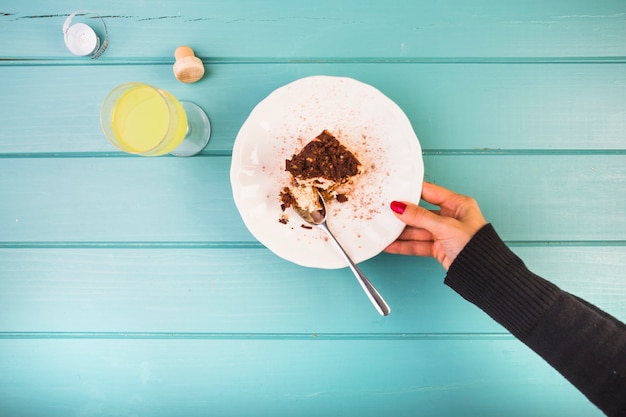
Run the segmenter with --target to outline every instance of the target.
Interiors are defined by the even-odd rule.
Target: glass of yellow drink
[[[192,156],[201,151],[207,144],[210,136],[210,124],[207,116],[200,107],[192,103],[178,100],[167,91],[140,82],[129,82],[121,85],[112,90],[104,101],[101,110],[101,127],[107,138],[114,146],[128,153],[149,156],[157,156],[167,154],[178,156]]]

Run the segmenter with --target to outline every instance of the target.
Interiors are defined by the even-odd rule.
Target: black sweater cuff
[[[553,284],[534,274],[527,269],[520,258],[509,249],[499,237],[492,226],[488,224],[479,230],[457,257],[451,265],[444,282],[463,297],[479,307],[518,338],[524,338],[530,333],[537,322],[550,308],[559,295],[560,289]]]

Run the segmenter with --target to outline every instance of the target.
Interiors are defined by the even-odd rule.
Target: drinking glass
[[[131,82],[120,85],[111,91],[105,99],[101,109],[101,127],[108,140],[115,146],[125,152],[146,156],[157,156],[167,154],[178,156],[192,156],[201,151],[209,141],[210,133],[210,124],[207,116],[201,108],[193,103],[178,100],[169,92],[144,83]]]

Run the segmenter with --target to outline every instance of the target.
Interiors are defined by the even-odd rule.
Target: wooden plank
[[[274,1],[271,8],[254,0],[216,1],[205,4],[193,1],[163,2],[130,2],[119,0],[93,6],[94,11],[105,16],[111,43],[101,61],[119,58],[172,57],[174,49],[181,44],[191,44],[203,57],[246,57],[313,58],[390,57],[401,59],[443,57],[622,57],[626,55],[626,30],[623,23],[626,6],[620,0],[607,0],[599,2],[564,2],[557,0],[535,0],[522,4],[501,2],[496,0],[452,0],[443,2],[392,0],[384,3],[351,1],[320,0],[314,4],[284,0]],[[68,0],[51,2],[40,1],[4,5],[0,17],[0,39],[12,39],[0,45],[0,57],[19,58],[72,58],[63,43],[61,29],[65,17],[76,9],[76,4]],[[92,18],[85,20],[103,33],[98,21]]]
[[[163,333],[195,333],[212,335],[235,334],[263,337],[282,334],[308,338],[336,335],[373,338],[409,338],[427,335],[491,334],[506,332],[485,314],[442,283],[446,272],[434,260],[383,254],[360,266],[392,306],[392,315],[383,318],[377,314],[348,270],[322,270],[303,268],[280,259],[264,249],[49,249],[0,249],[0,332]],[[593,303],[622,320],[626,320],[626,288],[623,284],[623,271],[626,266],[626,247],[548,247],[513,247],[533,271],[569,291]]]
[[[230,159],[224,157],[183,159],[168,157],[164,158],[133,158],[7,159],[0,161],[2,171],[1,186],[6,200],[0,209],[3,218],[2,239],[21,241],[35,240],[98,241],[166,240],[183,241],[239,241],[252,239],[240,218],[233,201],[228,176]],[[36,230],[42,227],[48,230]]]
[[[603,415],[566,381],[533,353],[514,340],[460,341],[446,340],[392,341],[310,340],[182,340],[176,339],[138,340],[118,339],[6,339],[0,340],[0,408],[7,414],[51,417],[71,415],[120,414],[163,416],[249,415],[300,416],[338,415],[347,416],[412,416],[424,410],[431,416],[464,415],[550,416],[559,415],[587,417]]]
[[[539,241],[582,240],[597,241],[610,240],[623,241],[626,229],[626,192],[623,186],[626,176],[626,162],[623,156],[595,156],[577,155],[561,156],[501,155],[496,157],[474,156],[442,156],[425,158],[426,179],[430,180],[477,199],[486,218],[493,222],[504,239],[512,241],[524,240]]]
[[[119,84],[130,81],[142,81],[167,89],[181,99],[195,102],[207,112],[212,123],[212,137],[205,153],[228,153],[240,127],[256,104],[276,88],[301,77],[321,74],[353,77],[378,88],[396,102],[408,116],[425,150],[502,150],[513,149],[536,150],[623,150],[626,143],[626,64],[572,64],[566,65],[532,64],[516,65],[494,64],[371,64],[359,62],[351,64],[217,64],[207,66],[206,78],[194,85],[183,85],[174,79],[170,65],[108,66],[0,67],[0,87],[4,95],[0,105],[3,122],[0,126],[0,154],[87,152],[115,152],[115,148],[107,142],[100,129],[99,118],[100,106],[109,91]]]
[[[229,181],[230,157],[161,158],[128,157],[122,158],[0,158],[0,189],[3,203],[0,207],[0,239],[4,242],[226,242],[255,241],[245,227],[233,202]],[[426,179],[477,198],[487,218],[496,225],[505,239],[515,241],[589,241],[623,241],[626,231],[626,196],[623,185],[626,177],[626,156],[578,155],[429,155],[425,157]]]

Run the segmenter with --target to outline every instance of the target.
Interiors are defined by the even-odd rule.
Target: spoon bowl
[[[376,309],[382,316],[386,316],[390,314],[390,308],[383,298],[360,269],[356,265],[345,251],[339,242],[327,226],[327,214],[326,205],[321,193],[317,191],[319,205],[319,209],[312,211],[306,210],[296,205],[291,206],[295,212],[307,223],[312,226],[321,228],[326,233],[347,262],[349,267],[357,279],[362,288]]]

